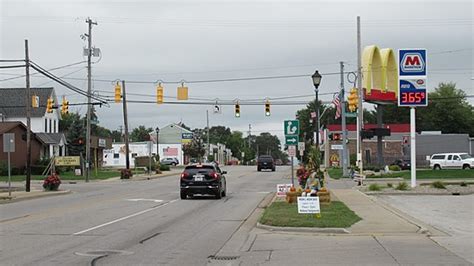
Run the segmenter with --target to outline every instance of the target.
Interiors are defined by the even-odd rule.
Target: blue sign
[[[398,106],[427,106],[428,100],[427,102],[426,82],[426,78],[413,78],[407,79],[399,78],[399,87]]]
[[[426,59],[426,49],[399,49],[399,76],[426,76],[426,68],[427,64]]]
[[[193,133],[182,133],[182,139],[193,139]]]

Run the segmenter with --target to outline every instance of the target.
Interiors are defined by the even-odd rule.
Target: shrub
[[[47,166],[45,165],[32,165],[31,168],[31,174],[36,175],[42,175],[44,172]]]
[[[463,181],[463,182],[460,183],[460,186],[462,187],[466,187],[469,185],[467,183]]]
[[[398,183],[398,184],[396,188],[398,190],[403,190],[401,191],[405,190],[408,190],[408,184],[405,182],[402,182]]]
[[[446,188],[443,182],[441,181],[436,181],[432,183],[431,186],[438,189],[446,189]]]
[[[387,183],[387,187],[392,188],[393,186],[393,184],[391,183]]]
[[[389,168],[390,171],[401,171],[401,168],[397,165],[390,165]]]
[[[381,187],[376,183],[372,184],[369,185],[369,190],[372,191],[380,191],[381,189]]]
[[[8,165],[7,161],[0,161],[0,176],[7,176],[8,174]]]
[[[130,170],[132,169],[121,169],[121,179],[128,179],[132,177],[133,175],[132,171]]]
[[[170,166],[168,165],[161,164],[160,167],[160,171],[170,171]]]

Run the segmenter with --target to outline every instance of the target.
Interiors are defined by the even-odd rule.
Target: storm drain
[[[209,255],[208,259],[215,260],[224,261],[235,260],[239,258],[241,256],[212,256],[214,255],[210,256]]]

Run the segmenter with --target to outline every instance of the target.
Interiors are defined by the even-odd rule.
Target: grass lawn
[[[417,179],[469,179],[474,178],[474,169],[468,170],[459,169],[437,170],[428,169],[424,170],[420,169],[416,171]],[[399,172],[394,172],[389,174],[385,174],[381,176],[374,176],[369,178],[393,178],[400,177],[406,179],[410,179],[411,175],[410,171],[401,171]],[[342,168],[329,168],[328,172],[331,178],[338,179],[342,178]]]
[[[120,171],[118,170],[100,170],[102,171],[98,171],[97,176],[95,171],[92,171],[90,177],[91,180],[99,180],[106,179],[114,177],[120,177]],[[85,176],[77,176],[72,172],[62,172],[64,173],[60,173],[60,179],[64,181],[65,180],[85,180]],[[26,181],[26,175],[13,175],[15,176],[11,176],[12,183],[13,182],[19,182]],[[39,175],[32,175],[31,179],[34,180],[42,180],[46,177]],[[0,176],[0,182],[7,182],[8,180],[8,176]],[[134,175],[138,171],[133,171]]]
[[[309,227],[332,228],[346,228],[362,219],[359,217],[343,203],[338,201],[334,201],[329,205],[321,205],[321,218],[316,218],[314,214],[298,214],[297,203],[289,204],[286,202],[275,202],[265,209],[264,215],[260,218],[260,223],[267,225],[285,227]]]

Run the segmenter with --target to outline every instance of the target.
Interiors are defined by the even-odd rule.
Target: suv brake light
[[[219,177],[218,173],[213,171],[214,172],[210,172],[209,174],[212,178],[216,179],[220,178]]]
[[[184,171],[181,175],[181,179],[184,179],[189,176],[189,173],[185,172]]]

